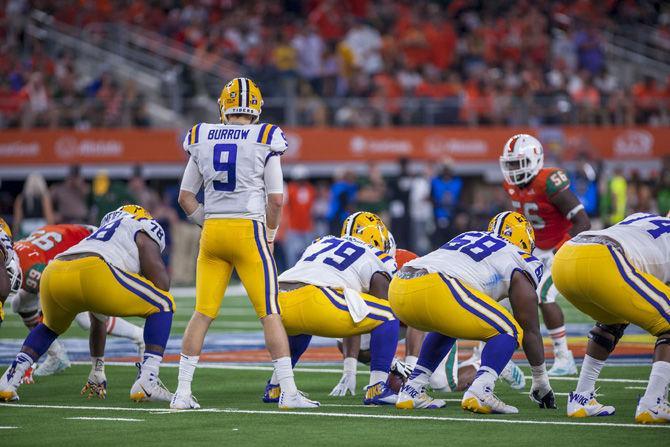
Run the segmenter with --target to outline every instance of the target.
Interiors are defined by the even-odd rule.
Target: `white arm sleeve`
[[[283,175],[281,167],[280,158],[279,154],[275,155],[271,155],[268,160],[264,172],[264,177],[266,192],[268,194],[280,194],[284,192],[283,179]]]
[[[201,174],[195,161],[190,157],[187,165],[184,172],[183,177],[181,184],[180,189],[183,190],[189,191],[195,194],[198,193],[203,182],[203,178]]]

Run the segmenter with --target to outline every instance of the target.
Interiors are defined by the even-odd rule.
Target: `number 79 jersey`
[[[144,232],[159,245],[161,253],[165,247],[165,233],[161,226],[155,220],[143,219],[135,220],[132,215],[123,212],[115,211],[107,215],[103,220],[102,224],[96,231],[76,245],[56,257],[57,258],[66,255],[82,253],[94,253],[99,255],[108,263],[122,270],[132,273],[140,273],[139,251],[135,239],[138,232]],[[109,215],[114,216],[108,220]]]
[[[278,276],[279,282],[298,282],[322,287],[347,288],[364,293],[369,293],[371,277],[378,272],[386,275],[390,278],[396,270],[396,262],[391,256],[370,246],[355,238],[344,236],[345,237],[326,236],[313,242],[304,252],[301,258],[295,266]]]
[[[262,221],[265,219],[266,196],[264,176],[265,167],[270,157],[282,155],[287,148],[287,143],[283,133],[279,127],[271,124],[234,125],[201,123],[194,126],[186,135],[183,144],[184,149],[196,163],[203,179],[204,189],[204,209],[206,218],[245,218]]]
[[[498,301],[508,296],[511,278],[515,270],[524,273],[537,287],[542,277],[544,268],[542,262],[537,258],[522,251],[516,246],[492,232],[466,232],[456,237],[438,249],[422,257],[412,260],[404,265],[418,269],[424,269],[431,273],[440,273],[460,280]]]
[[[670,283],[670,218],[648,213],[636,213],[629,216],[622,221],[608,228],[601,230],[583,232],[579,235],[605,236],[618,242],[623,249],[627,259],[638,269],[653,276],[666,283]]]

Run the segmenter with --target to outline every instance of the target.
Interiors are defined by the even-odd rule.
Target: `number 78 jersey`
[[[295,266],[278,276],[279,282],[298,282],[322,287],[347,288],[364,293],[369,293],[371,277],[376,273],[382,273],[390,278],[396,270],[396,263],[393,257],[366,244],[355,238],[345,236],[343,237],[326,236],[313,242],[304,252],[301,258]]]
[[[165,247],[165,232],[156,220],[144,219],[135,220],[132,215],[123,212],[115,211],[105,216],[100,227],[93,233],[82,241],[56,257],[73,254],[86,253],[93,253],[97,254],[110,264],[122,270],[132,273],[140,273],[139,251],[135,239],[137,233],[143,232],[156,242],[162,252]]]
[[[201,123],[194,126],[185,136],[183,147],[197,165],[203,179],[204,189],[204,209],[206,218],[245,218],[264,221],[265,217],[266,197],[264,175],[265,166],[271,156],[280,156],[287,148],[287,143],[283,133],[279,127],[271,124],[234,125]]]
[[[522,251],[516,246],[492,232],[466,232],[456,237],[438,249],[422,257],[412,260],[404,265],[418,269],[424,269],[431,273],[440,273],[460,280],[498,301],[508,296],[511,278],[514,272],[519,271],[525,274],[537,287],[542,277],[544,268],[542,262],[535,257]]]

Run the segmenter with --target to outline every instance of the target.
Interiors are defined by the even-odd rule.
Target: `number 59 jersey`
[[[346,236],[342,237],[326,236],[313,242],[304,252],[301,258],[295,266],[278,276],[279,282],[298,282],[322,287],[347,288],[364,293],[369,293],[371,279],[374,274],[379,272],[386,275],[390,278],[396,270],[396,262],[391,256],[370,246],[355,238]]]
[[[601,230],[581,232],[578,236],[604,236],[614,240],[620,244],[623,249],[627,259],[638,269],[653,276],[666,283],[670,283],[670,218],[647,213],[636,213],[629,216],[622,221],[608,228]]]
[[[194,126],[186,135],[183,144],[184,149],[196,163],[203,179],[204,189],[204,209],[206,218],[245,218],[262,221],[265,219],[266,196],[264,176],[265,167],[270,157],[282,155],[287,148],[287,143],[283,133],[279,127],[271,124],[232,125],[202,123]]]
[[[108,263],[122,270],[132,273],[140,273],[139,251],[135,239],[138,232],[144,232],[159,245],[161,253],[165,247],[165,233],[161,226],[155,220],[143,219],[135,220],[133,216],[124,212],[114,211],[103,218],[102,224],[95,232],[79,243],[56,257],[57,258],[66,255],[82,253],[94,253],[99,255]],[[112,216],[110,220],[107,216]]]
[[[438,249],[422,257],[412,260],[404,265],[418,269],[424,269],[431,273],[440,273],[460,280],[498,301],[508,296],[511,278],[515,271],[521,271],[537,286],[542,277],[544,267],[540,260],[522,251],[516,246],[492,232],[466,232],[456,237]]]

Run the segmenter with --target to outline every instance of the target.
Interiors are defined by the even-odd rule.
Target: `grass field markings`
[[[144,419],[126,418],[120,418],[98,417],[92,417],[83,416],[79,417],[69,417],[63,418],[69,420],[81,420],[88,421],[92,420],[99,421],[107,421],[130,422],[144,422]]]
[[[256,321],[245,322],[231,321],[221,321],[211,326],[215,329],[217,328],[224,329],[230,328],[237,329],[261,329],[262,327],[260,322]],[[188,325],[188,321],[175,321],[171,324],[173,328],[184,328]]]
[[[302,411],[284,410],[247,410],[236,408],[204,408],[189,411],[164,409],[163,411],[153,408],[105,407],[53,405],[22,404],[0,404],[0,406],[10,406],[14,408],[35,409],[60,409],[83,410],[121,411],[154,412],[158,414],[223,413],[259,415],[278,415],[311,416],[343,418],[379,419],[398,420],[418,420],[464,422],[497,423],[511,423],[535,425],[584,426],[590,426],[620,428],[649,428],[670,429],[670,425],[661,425],[622,423],[591,422],[555,421],[545,421],[514,419],[499,419],[495,416],[469,417],[423,416],[383,414],[341,413],[329,412]]]
[[[627,379],[605,378],[598,378],[597,381],[599,382],[622,383],[633,383],[646,384],[649,380],[633,379]],[[578,381],[578,377],[550,377],[550,381]],[[638,365],[641,366],[643,365]]]
[[[646,390],[646,387],[638,386],[628,386],[624,388],[630,390]],[[600,394],[597,395],[600,396]]]
[[[75,410],[90,410],[113,411],[157,412],[158,413],[173,412],[169,409],[153,408],[127,407],[85,406],[40,404],[30,404],[8,403],[0,403],[0,407],[5,407],[27,409],[52,409]]]
[[[17,429],[21,427],[13,426],[0,426],[0,430],[5,429]]]

